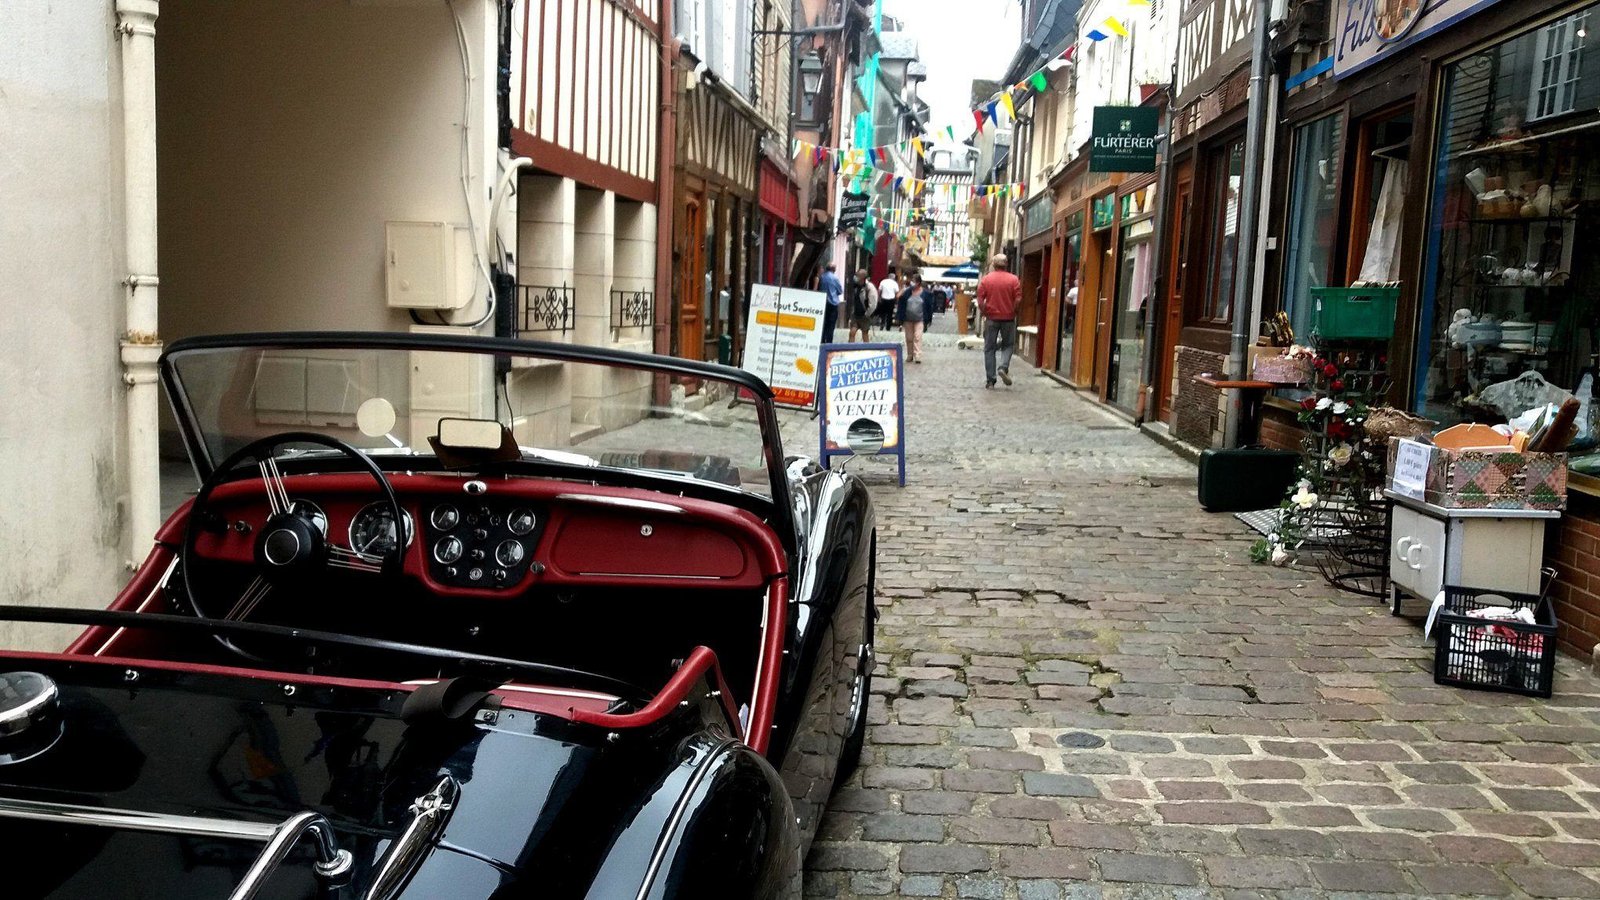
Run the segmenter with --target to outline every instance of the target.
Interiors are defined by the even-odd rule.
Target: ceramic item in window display
[[[1553,192],[1551,185],[1546,183],[1539,186],[1531,197],[1531,202],[1535,216],[1542,217],[1548,217],[1552,214]]]
[[[1541,277],[1544,285],[1552,287],[1558,287],[1566,285],[1570,279],[1570,273],[1563,270],[1554,270],[1543,273]]]
[[[1486,316],[1478,321],[1471,323],[1463,327],[1463,343],[1469,346],[1484,346],[1498,343],[1501,338],[1501,329],[1499,324],[1491,317]]]
[[[1487,180],[1488,176],[1482,168],[1478,167],[1466,173],[1464,177],[1469,189],[1475,196],[1483,194],[1487,189]]]
[[[1459,347],[1464,345],[1467,340],[1469,327],[1472,323],[1472,313],[1468,308],[1456,309],[1446,330],[1447,338],[1452,345]]]

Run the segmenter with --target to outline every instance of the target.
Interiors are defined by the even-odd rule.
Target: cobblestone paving
[[[879,661],[865,765],[835,798],[808,863],[807,897],[931,897],[1015,900],[1098,897],[1600,896],[1600,684],[1573,660],[1562,660],[1551,701],[1441,688],[1431,681],[1432,652],[1415,619],[1393,618],[1376,601],[1335,592],[1310,573],[1256,566],[1247,561],[1251,534],[1230,516],[1205,514],[1194,503],[1193,468],[1117,419],[1018,362],[1015,388],[983,391],[980,355],[936,334],[926,362],[908,370],[909,484],[902,491],[876,466],[863,466],[879,503]]]

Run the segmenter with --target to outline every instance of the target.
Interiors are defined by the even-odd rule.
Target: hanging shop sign
[[[828,466],[831,457],[893,455],[898,457],[899,484],[904,487],[906,470],[903,392],[902,344],[830,344],[824,346],[820,382],[822,394],[820,432],[822,466]]]
[[[847,192],[842,195],[838,217],[837,230],[843,232],[860,227],[865,223],[871,204],[871,195],[862,193]]]
[[[1159,124],[1158,110],[1153,107],[1106,106],[1093,108],[1089,168],[1090,172],[1121,172],[1150,173],[1156,171],[1156,147]]]
[[[815,407],[818,358],[827,299],[825,293],[755,283],[751,288],[748,320],[741,368],[763,379],[773,390],[777,404],[810,409]]]
[[[1496,4],[1500,0],[1335,0],[1335,36],[1337,43],[1333,59],[1334,78],[1342,78],[1389,57],[1397,50],[1417,42],[1480,11]]]
[[[1203,0],[1191,4],[1182,17],[1179,28],[1173,106],[1181,109],[1218,84],[1237,68],[1249,60],[1251,47],[1249,39],[1256,0]]]

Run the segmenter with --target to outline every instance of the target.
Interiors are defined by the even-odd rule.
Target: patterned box
[[[1254,356],[1252,376],[1255,380],[1277,384],[1296,385],[1308,383],[1311,379],[1310,362],[1309,358],[1293,358],[1263,353]]]
[[[1567,453],[1520,453],[1509,450],[1447,450],[1433,447],[1425,480],[1424,500],[1443,508],[1565,510],[1567,501]],[[1388,452],[1389,473],[1392,477],[1400,439],[1390,438]]]

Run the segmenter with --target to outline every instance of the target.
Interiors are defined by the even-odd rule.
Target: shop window
[[[1243,170],[1244,140],[1240,138],[1213,153],[1208,161],[1208,182],[1211,195],[1211,210],[1206,270],[1209,274],[1201,310],[1201,320],[1213,323],[1226,323],[1232,320],[1240,221],[1240,198]]]
[[[1581,400],[1592,390],[1600,346],[1600,61],[1587,47],[1586,24],[1599,3],[1445,66],[1429,218],[1414,381],[1414,410],[1440,422],[1504,422],[1529,408],[1576,394]],[[1585,403],[1571,465],[1575,472],[1600,475],[1594,404]]]
[[[1289,216],[1285,231],[1285,251],[1282,308],[1288,314],[1298,342],[1308,341],[1311,328],[1311,288],[1331,285],[1338,236],[1343,126],[1342,114],[1333,114],[1300,126],[1294,131],[1289,189]]]

